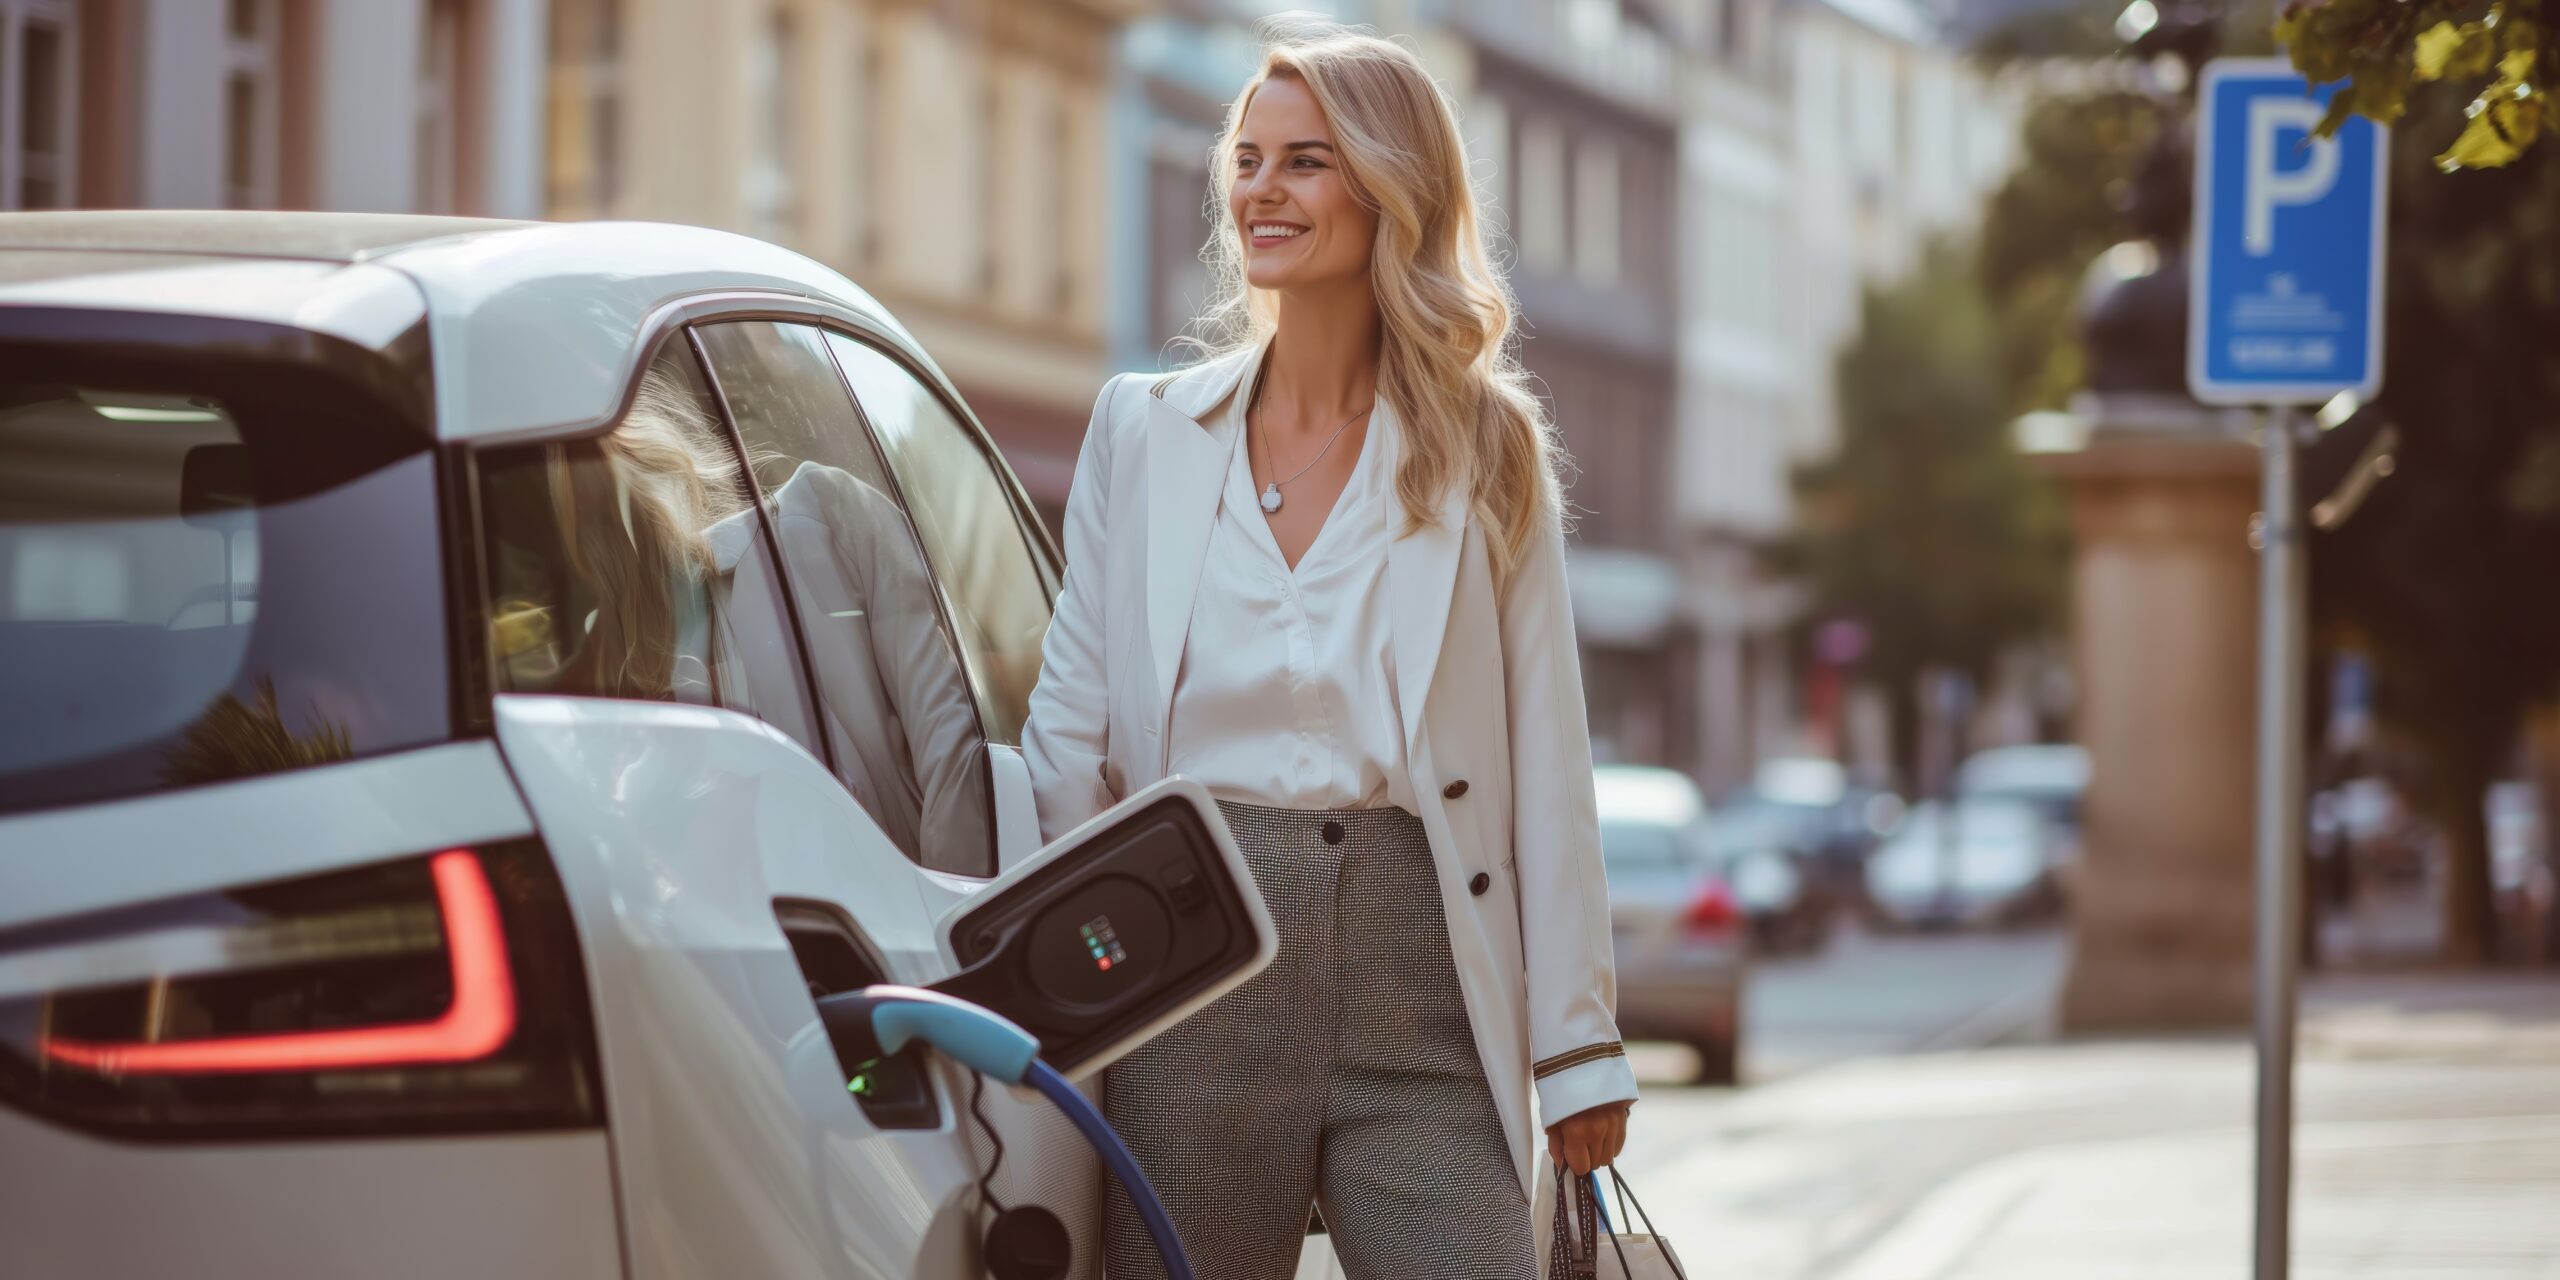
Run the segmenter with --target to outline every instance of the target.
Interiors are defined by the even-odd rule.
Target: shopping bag
[[[1614,1166],[1608,1170],[1619,1200],[1620,1212],[1617,1220],[1604,1222],[1596,1191],[1598,1175],[1574,1179],[1561,1164],[1555,1166],[1554,1222],[1550,1252],[1545,1269],[1546,1280],[1689,1280],[1668,1240],[1655,1232],[1648,1216]],[[1643,1233],[1631,1232],[1627,1215],[1630,1210],[1644,1225]]]

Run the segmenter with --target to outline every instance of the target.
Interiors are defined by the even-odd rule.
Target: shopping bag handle
[[[1620,1262],[1622,1275],[1633,1275],[1618,1237],[1636,1221],[1641,1221],[1645,1234],[1655,1239],[1658,1254],[1671,1268],[1675,1280],[1687,1280],[1685,1271],[1669,1249],[1661,1244],[1661,1236],[1619,1170],[1613,1164],[1606,1167],[1620,1202],[1619,1212],[1611,1226],[1610,1241]],[[1598,1203],[1599,1216],[1608,1221],[1607,1208],[1599,1193],[1599,1175],[1596,1170],[1588,1179],[1589,1192]],[[1627,1210],[1633,1208],[1635,1217],[1631,1222]]]

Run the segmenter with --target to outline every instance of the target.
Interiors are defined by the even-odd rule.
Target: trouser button
[[[1330,845],[1339,845],[1343,839],[1345,832],[1341,822],[1329,820],[1322,825],[1321,834],[1325,842]]]

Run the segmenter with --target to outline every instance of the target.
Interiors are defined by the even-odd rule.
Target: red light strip
[[[443,1014],[428,1021],[363,1028],[158,1042],[96,1042],[47,1037],[39,1043],[44,1057],[109,1075],[283,1072],[467,1061],[492,1054],[512,1036],[516,1021],[515,999],[496,901],[478,859],[468,851],[454,850],[436,854],[429,863],[443,917],[454,991],[453,1002]]]

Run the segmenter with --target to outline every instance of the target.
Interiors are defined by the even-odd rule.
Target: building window
[[[1541,118],[1521,122],[1518,141],[1518,182],[1515,221],[1512,229],[1523,265],[1534,270],[1555,271],[1565,267],[1568,253],[1564,137],[1556,124]]]
[[[65,207],[73,197],[73,151],[77,116],[76,71],[77,9],[67,0],[0,0],[0,83],[10,86],[5,102],[0,100],[0,209],[37,209]]]
[[[282,113],[279,98],[283,55],[282,0],[229,0],[225,61],[223,141],[223,196],[226,207],[238,209],[270,209],[280,204]]]
[[[847,162],[843,169],[843,204],[850,221],[849,243],[856,261],[866,263],[876,254],[876,216],[872,200],[879,149],[873,134],[875,122],[887,118],[879,109],[879,35],[865,22],[852,23],[846,53],[855,77],[851,90],[843,95],[848,117],[842,131],[842,144],[847,150]]]
[[[610,216],[620,198],[622,185],[622,70],[623,0],[553,0],[550,9],[549,115],[550,125],[548,201],[552,216],[571,219]]]
[[[1584,138],[1574,150],[1572,259],[1576,274],[1595,285],[1614,285],[1622,276],[1623,201],[1621,167],[1617,145],[1605,139]]]
[[[462,0],[429,0],[423,17],[415,127],[415,183],[412,203],[420,212],[449,213],[459,211],[460,143],[459,108],[462,43]]]
[[[757,131],[754,162],[747,175],[747,201],[752,235],[779,243],[793,242],[799,225],[794,156],[797,146],[798,88],[794,68],[796,24],[788,7],[772,9],[749,55],[748,85]]]

